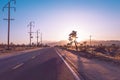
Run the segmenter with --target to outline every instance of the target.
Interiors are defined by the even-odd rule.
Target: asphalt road
[[[73,74],[64,62],[57,53],[55,49],[56,48],[44,48],[46,49],[42,49],[34,51],[29,52],[19,55],[13,56],[8,58],[0,59],[0,80],[75,80],[75,78]]]

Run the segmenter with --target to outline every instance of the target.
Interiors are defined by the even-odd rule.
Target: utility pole
[[[41,47],[42,45],[42,32],[41,34]]]
[[[16,8],[15,7],[11,7],[11,3],[14,2],[14,6],[16,4],[16,0],[9,0],[7,4],[3,7],[3,12],[6,7],[8,10],[8,18],[3,20],[7,20],[8,22],[8,42],[7,40],[8,46],[8,51],[10,48],[9,49],[10,37],[10,21],[13,20],[15,20],[11,18],[11,13],[10,15],[11,11],[11,8],[15,9],[13,10],[16,11]]]
[[[39,35],[39,31],[38,29],[36,33],[37,35],[36,39],[37,37],[37,48],[38,46]]]
[[[30,38],[29,36],[30,40],[30,44],[29,42],[30,46],[31,48],[31,39],[33,38],[32,33],[35,33],[33,32],[32,31],[32,27],[34,27],[34,22],[32,20],[28,25],[29,28],[30,26],[30,33],[29,31]]]

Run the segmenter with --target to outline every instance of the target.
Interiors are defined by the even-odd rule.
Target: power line
[[[36,36],[37,40],[37,45],[38,47],[39,37],[39,32],[40,34],[39,30],[36,31],[37,37]]]
[[[43,35],[41,31],[41,33],[41,47],[42,45],[42,37]]]
[[[34,27],[34,23],[35,25],[34,21],[31,21],[28,25],[29,28],[30,26],[30,33],[29,31],[30,38],[29,36],[30,40],[30,48],[31,46],[31,39],[33,38],[32,33],[35,33],[33,32],[32,31],[32,27]]]
[[[3,20],[7,20],[8,22],[8,42],[7,40],[8,45],[8,49],[9,51],[9,47],[10,37],[10,21],[13,20],[15,20],[11,18],[11,9],[15,9],[13,10],[16,11],[16,8],[15,7],[11,7],[11,3],[14,2],[14,6],[16,4],[16,0],[12,0],[8,1],[8,2],[3,8],[3,12],[6,7],[8,10],[8,18],[3,19]]]

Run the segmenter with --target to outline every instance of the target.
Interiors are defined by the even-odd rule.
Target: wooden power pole
[[[32,31],[32,27],[34,27],[34,22],[32,20],[28,25],[29,28],[30,26],[30,33],[29,31],[30,38],[29,36],[30,41],[29,45],[30,43],[30,48],[31,46],[31,39],[33,38],[32,33],[35,33],[33,32]]]
[[[6,19],[7,18],[3,19],[8,21],[8,42],[7,40],[8,46],[8,51],[10,48],[9,46],[10,42],[10,21],[13,20],[15,20],[11,18],[11,8],[15,9],[13,10],[16,11],[16,8],[15,7],[11,7],[11,3],[14,2],[14,4],[16,4],[16,0],[12,0],[8,1],[8,2],[3,8],[3,12],[6,7],[8,10],[8,18]]]

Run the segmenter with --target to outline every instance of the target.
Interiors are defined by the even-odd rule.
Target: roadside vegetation
[[[90,45],[88,41],[81,42],[77,42],[77,37],[78,39],[77,34],[77,32],[76,31],[72,31],[69,35],[69,40],[68,38],[69,42],[68,44],[67,42],[67,44],[63,46],[59,46],[60,48],[71,51],[73,52],[73,51],[77,53],[79,55],[89,58],[94,58],[107,61],[112,62],[118,64],[120,64],[120,46],[119,46],[115,44],[111,44],[107,45],[99,43],[101,44],[97,45]]]
[[[20,51],[22,51],[32,49],[38,48],[49,47],[47,44],[41,44],[39,45],[33,44],[30,46],[31,45],[21,44],[15,44],[11,43],[10,45],[10,49],[8,51],[8,48],[7,44],[0,44],[0,54],[9,53]]]

